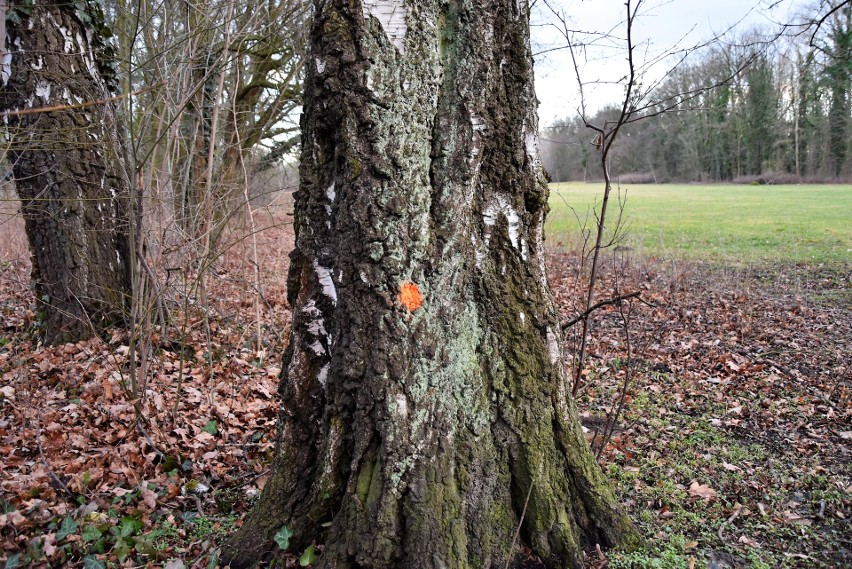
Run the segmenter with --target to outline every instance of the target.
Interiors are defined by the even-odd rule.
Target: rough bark
[[[247,567],[275,547],[272,537],[285,524],[293,531],[292,548],[297,551],[313,542],[326,546],[319,567],[493,568],[520,563],[519,547],[509,551],[519,523],[521,540],[549,567],[581,567],[584,548],[632,543],[636,537],[587,446],[566,388],[558,314],[546,280],[542,232],[549,196],[539,161],[526,2],[513,0],[415,1],[316,0],[310,68],[307,76],[300,189],[296,197],[296,242],[288,283],[294,326],[282,374],[279,437],[271,476],[254,510],[223,551],[232,567]],[[423,300],[419,308],[412,297],[415,285]]]
[[[110,53],[103,41],[103,17],[97,2],[60,3],[38,0],[32,3],[16,2],[4,3],[6,27],[0,94],[0,111],[24,111],[46,107],[70,107],[64,109],[3,116],[7,150],[31,248],[36,296],[43,312],[44,340],[49,343],[79,340],[125,320],[130,294],[128,204],[129,186],[123,160],[115,110],[112,102],[82,107],[81,103],[106,100],[110,97]]]

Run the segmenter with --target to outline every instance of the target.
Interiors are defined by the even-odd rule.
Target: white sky
[[[742,30],[755,26],[774,27],[773,23],[790,21],[799,3],[795,0],[781,0],[770,12],[760,0],[646,0],[635,23],[633,35],[635,68],[677,48],[687,48],[724,33],[733,25]],[[586,32],[598,32],[609,35],[611,39],[599,40],[580,63],[580,76],[587,85],[584,89],[587,111],[592,113],[606,104],[618,102],[623,93],[623,84],[617,84],[627,73],[625,42],[625,0],[548,0],[549,5],[567,14],[569,28]],[[542,0],[534,0],[531,36],[535,57],[536,87],[540,104],[539,108],[540,126],[547,126],[557,118],[577,116],[580,100],[576,76],[565,39],[552,24],[561,25]],[[649,68],[646,78],[650,81],[658,79],[670,65],[666,60]],[[590,84],[594,81],[611,83]]]

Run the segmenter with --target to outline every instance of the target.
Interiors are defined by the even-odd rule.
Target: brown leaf
[[[56,544],[55,533],[49,533],[45,535],[44,534],[42,543],[44,555],[48,558],[53,556],[57,549]]]
[[[709,503],[712,500],[716,498],[717,494],[715,490],[706,485],[699,484],[697,481],[693,481],[687,491],[689,495],[695,498],[702,498]]]
[[[147,483],[143,482],[140,486],[140,494],[142,498],[144,504],[148,509],[152,511],[156,509],[157,501],[157,494],[153,491],[148,488]]]

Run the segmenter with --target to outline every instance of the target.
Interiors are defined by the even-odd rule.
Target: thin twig
[[[627,352],[627,356],[624,379],[618,403],[616,407],[609,412],[604,429],[596,454],[596,458],[600,460],[603,451],[611,439],[619,417],[623,411],[627,395],[633,376],[634,367],[633,348],[632,339],[630,333],[630,324],[629,319],[630,309],[626,314],[623,306],[619,304],[619,313],[621,317]]]
[[[732,524],[735,519],[739,516],[743,508],[741,504],[737,504],[736,508],[732,515],[726,520],[722,522],[717,532],[717,535],[720,541],[724,542],[723,531],[726,525]]]
[[[58,111],[73,110],[101,105],[131,97],[137,96],[164,86],[167,82],[163,81],[156,84],[142,88],[132,92],[93,101],[86,101],[76,104],[60,105],[23,109],[0,112],[0,117],[20,116],[25,115]]]
[[[774,360],[766,357],[758,356],[759,360],[768,364],[775,368],[782,373],[790,377],[794,377],[794,375],[790,369]]]
[[[141,423],[141,421],[137,416],[137,420],[135,421],[137,428],[144,437],[149,445],[158,455],[161,459],[165,457],[165,454],[156,446],[151,438]]]
[[[55,489],[64,491],[70,498],[76,500],[78,494],[69,489],[67,485],[56,475],[46,459],[43,447],[41,441],[41,412],[39,411],[36,417],[36,441],[40,459],[41,462],[47,471],[48,475],[55,485]]]
[[[639,298],[641,295],[641,291],[636,291],[631,293],[619,296],[599,302],[590,307],[582,313],[574,318],[562,324],[562,329],[565,330],[585,319],[594,311],[605,306],[612,305],[631,298]]]
[[[508,569],[517,540],[524,520],[534,483],[531,481],[522,511],[510,549],[508,553],[504,569]]]

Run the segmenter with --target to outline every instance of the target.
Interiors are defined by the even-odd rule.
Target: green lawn
[[[783,185],[774,186],[710,185],[673,185],[622,185],[622,198],[626,194],[624,212],[626,235],[624,244],[642,256],[670,256],[737,263],[773,262],[852,263],[852,185]],[[603,184],[563,183],[551,185],[551,210],[546,228],[548,244],[575,248],[580,242],[580,221],[589,216],[589,227],[594,227],[594,217],[589,214],[594,205],[600,206]],[[618,205],[614,188],[609,208],[607,226],[613,226],[618,214]]]

